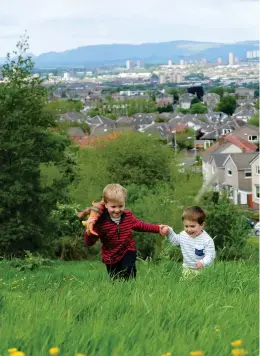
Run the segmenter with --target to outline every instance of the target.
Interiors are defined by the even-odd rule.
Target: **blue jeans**
[[[131,278],[136,278],[136,251],[127,251],[127,252],[120,261],[114,264],[106,264],[106,267],[110,277],[114,279],[116,278],[123,279],[127,280]]]

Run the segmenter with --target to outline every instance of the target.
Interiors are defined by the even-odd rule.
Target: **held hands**
[[[196,262],[196,266],[198,269],[202,269],[203,268],[203,264],[199,261]]]
[[[169,226],[167,225],[159,225],[160,229],[159,234],[163,237],[167,236],[169,232]]]

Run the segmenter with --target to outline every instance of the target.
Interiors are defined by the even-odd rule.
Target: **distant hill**
[[[51,52],[42,54],[34,58],[37,67],[60,66],[89,66],[107,64],[119,64],[124,62],[129,59],[134,60],[140,59],[148,63],[167,62],[168,58],[179,64],[180,59],[192,60],[205,58],[209,61],[215,61],[218,57],[222,57],[224,61],[227,61],[229,52],[234,52],[238,58],[245,58],[248,50],[257,50],[259,45],[258,41],[245,41],[231,44],[188,41],[172,41],[170,42],[146,43],[138,45],[124,44],[94,45],[81,47],[61,52]]]

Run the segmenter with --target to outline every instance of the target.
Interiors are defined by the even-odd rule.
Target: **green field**
[[[73,356],[80,353],[90,356],[157,356],[169,352],[174,356],[188,356],[191,351],[202,350],[206,356],[231,356],[231,342],[237,339],[241,339],[250,356],[258,356],[258,267],[256,262],[220,262],[193,280],[181,280],[181,265],[171,261],[162,261],[157,265],[146,262],[138,262],[138,277],[136,281],[110,283],[103,265],[99,262],[56,262],[50,267],[42,267],[38,270],[22,272],[10,266],[8,262],[2,261],[0,265],[0,356],[7,355],[8,348],[14,347],[25,352],[26,356],[47,356],[50,347],[57,346],[61,349],[60,356]]]

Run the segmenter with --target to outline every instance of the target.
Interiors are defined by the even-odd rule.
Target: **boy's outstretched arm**
[[[147,223],[138,219],[132,214],[132,229],[136,231],[143,232],[160,233],[161,228],[160,227],[159,225],[155,224]]]
[[[168,236],[169,242],[175,245],[180,245],[180,235],[175,233],[171,227],[169,227],[169,231]]]

